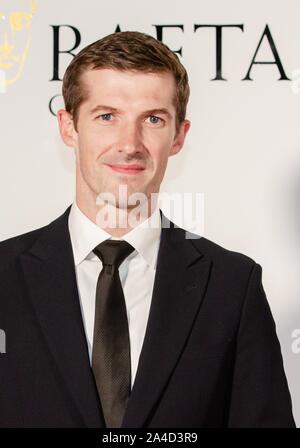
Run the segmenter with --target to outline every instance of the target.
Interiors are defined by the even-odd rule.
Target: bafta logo
[[[5,91],[6,87],[15,83],[21,76],[31,43],[31,24],[36,8],[36,4],[35,0],[0,0],[0,90]]]

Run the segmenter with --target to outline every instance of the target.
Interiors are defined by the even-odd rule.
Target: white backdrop
[[[275,319],[284,357],[285,367],[292,396],[296,421],[300,427],[300,341],[296,340],[297,330],[300,337],[300,206],[300,29],[299,25],[300,5],[296,0],[285,2],[270,0],[241,2],[237,0],[210,0],[186,1],[172,0],[143,2],[134,0],[107,2],[95,0],[76,2],[69,0],[36,0],[36,10],[31,24],[26,28],[20,47],[31,34],[31,43],[21,75],[17,81],[0,90],[0,182],[1,216],[0,240],[40,227],[57,217],[73,201],[75,180],[73,151],[61,143],[55,117],[50,114],[48,106],[51,97],[61,93],[61,81],[53,81],[53,26],[68,25],[60,28],[60,49],[70,49],[75,42],[71,25],[80,31],[81,43],[74,53],[89,43],[115,31],[119,24],[121,31],[132,30],[142,31],[157,37],[155,25],[178,25],[182,26],[163,29],[163,40],[174,52],[182,47],[182,61],[189,73],[191,89],[188,117],[192,124],[184,149],[176,156],[171,158],[161,191],[204,193],[204,236],[230,249],[245,253],[262,265],[264,287]],[[228,81],[212,80],[216,75],[216,34],[214,28],[200,28],[195,31],[195,25],[243,25],[243,30],[236,27],[224,29],[222,43],[222,75]],[[258,46],[267,24],[285,73],[289,80],[280,80],[278,64],[254,64],[251,71],[252,81],[244,80],[258,45],[256,61],[275,61],[267,35]],[[0,0],[0,18],[2,9],[30,10],[30,0]],[[3,19],[0,23],[0,46],[12,38]],[[71,60],[70,54],[60,54],[60,77]],[[0,79],[9,79],[10,72],[3,68]],[[59,97],[52,105],[57,109],[59,105]]]

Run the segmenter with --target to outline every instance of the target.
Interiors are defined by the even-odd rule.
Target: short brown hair
[[[151,36],[144,33],[131,31],[125,31],[111,34],[89,45],[80,51],[74,58],[67,68],[63,78],[62,91],[66,110],[73,115],[75,127],[77,122],[79,106],[87,97],[87,92],[85,92],[80,81],[81,76],[85,70],[92,69],[110,68],[123,71],[127,70],[134,71],[139,71],[149,73],[170,72],[174,76],[176,88],[176,92],[174,100],[174,104],[176,111],[176,134],[179,130],[180,126],[184,120],[186,115],[186,110],[190,92],[187,73],[184,67],[179,60],[178,56],[173,52],[163,43]]]

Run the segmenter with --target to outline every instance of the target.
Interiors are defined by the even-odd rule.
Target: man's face
[[[88,99],[80,105],[76,131],[68,113],[62,110],[58,114],[62,136],[66,144],[76,148],[77,180],[77,194],[92,194],[95,201],[98,194],[108,192],[113,193],[117,206],[122,208],[122,204],[118,203],[119,185],[126,185],[128,196],[137,192],[143,193],[151,200],[151,193],[157,193],[163,178],[169,156],[178,152],[181,148],[190,125],[188,119],[183,123],[176,137],[175,124],[176,113],[173,101],[175,89],[175,82],[171,73],[147,74],[140,72],[120,71],[112,69],[87,70],[82,77],[82,81],[88,93]],[[132,166],[137,168],[130,170],[125,167]]]
[[[0,70],[2,70],[4,74],[4,81],[5,85],[13,84],[21,75],[30,45],[30,35],[31,23],[35,8],[35,1],[31,0],[9,0],[11,1],[2,0],[0,3]]]

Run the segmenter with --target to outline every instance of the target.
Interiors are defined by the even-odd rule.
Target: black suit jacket
[[[261,266],[245,255],[227,250],[205,238],[187,239],[185,230],[175,226],[163,215],[163,226],[150,313],[135,380],[123,421],[123,428],[154,427],[293,427],[292,406],[274,323],[261,282]],[[0,243],[0,328],[6,332],[6,353],[0,354],[0,427],[105,427],[94,379],[90,365],[77,288],[73,256],[68,227],[69,206],[64,214],[46,226]]]

